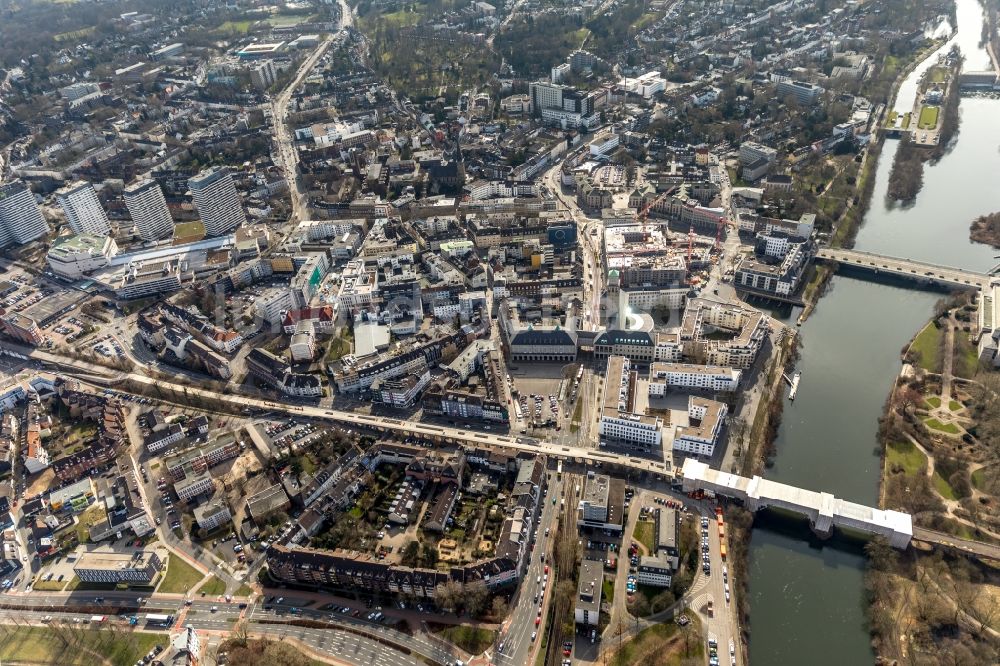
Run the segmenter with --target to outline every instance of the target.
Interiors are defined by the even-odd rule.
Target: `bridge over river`
[[[748,478],[712,469],[705,463],[688,458],[682,467],[683,489],[687,492],[706,490],[742,501],[751,512],[770,507],[788,510],[807,517],[814,531],[823,536],[829,536],[834,526],[885,536],[891,545],[899,549],[906,549],[914,535],[911,515],[897,511],[878,509],[837,498],[829,493],[807,490],[786,484],[770,481],[759,476]]]
[[[843,265],[877,274],[882,274],[911,279],[921,283],[936,284],[951,288],[978,290],[990,284],[991,275],[968,270],[853,250],[823,247],[816,252],[816,258],[836,262]]]

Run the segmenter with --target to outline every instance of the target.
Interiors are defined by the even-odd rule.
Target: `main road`
[[[288,109],[292,96],[328,49],[334,40],[334,35],[328,35],[302,63],[293,79],[272,101],[272,118],[279,161],[288,183],[292,207],[292,214],[288,222],[292,224],[305,219],[306,205],[306,195],[302,192],[298,176],[298,156],[293,137],[286,124]],[[353,25],[353,15],[351,9],[344,0],[340,0],[340,13],[338,33]]]

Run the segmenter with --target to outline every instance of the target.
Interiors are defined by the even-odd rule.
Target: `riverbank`
[[[798,358],[799,336],[794,333],[783,337],[767,368],[762,390],[763,394],[753,421],[740,473],[745,476],[760,474],[775,451],[774,446],[783,410],[784,382],[781,374],[790,372]],[[728,506],[724,512],[729,531],[730,554],[729,561],[733,570],[734,592],[741,635],[741,646],[747,659],[745,651],[750,639],[749,586],[749,548],[754,517],[752,513],[740,506]]]
[[[979,438],[980,431],[997,425],[996,407],[1000,400],[1000,373],[983,369],[976,373],[976,384],[955,375],[956,362],[964,352],[956,341],[964,334],[963,323],[975,318],[974,310],[963,296],[937,307],[934,318],[901,350],[905,368],[893,385],[880,420],[878,440],[882,449],[879,506],[910,512],[916,524],[975,540],[996,542],[1000,531],[998,484],[990,462],[996,442]],[[865,580],[872,645],[882,663],[910,662],[917,650],[933,664],[946,657],[950,663],[1000,664],[1000,564],[912,548],[904,553],[895,552],[880,540],[874,540],[865,548],[869,563]]]

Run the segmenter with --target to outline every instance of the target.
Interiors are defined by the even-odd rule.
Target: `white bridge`
[[[834,526],[885,536],[893,547],[906,550],[913,536],[912,520],[910,514],[889,510],[882,510],[836,498],[832,494],[812,491],[764,479],[759,476],[748,478],[715,470],[704,463],[688,458],[683,465],[683,489],[687,492],[707,490],[741,501],[751,511],[772,507],[788,510],[807,517],[814,531],[821,536],[829,536]]]

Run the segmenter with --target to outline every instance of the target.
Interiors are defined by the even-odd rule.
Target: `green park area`
[[[203,593],[209,596],[218,596],[224,594],[226,589],[226,584],[219,578],[213,575],[206,583],[199,588],[198,592]]]
[[[931,322],[924,327],[914,340],[910,348],[916,354],[915,363],[927,371],[937,373],[941,371],[942,361],[941,346],[943,331]]]
[[[907,475],[914,475],[920,473],[926,467],[927,459],[925,455],[914,445],[911,442],[906,441],[902,442],[893,442],[888,445],[886,451],[887,464],[891,467],[896,466],[900,467]]]
[[[14,628],[7,626],[8,631],[0,632],[0,659],[3,663],[34,664],[58,664],[62,666],[89,666],[93,664],[108,663],[118,666],[132,666],[157,644],[164,645],[167,641],[166,634],[139,632],[115,632],[91,629],[68,628],[56,630],[52,628],[31,626]]]
[[[645,629],[638,633],[634,639],[623,645],[605,662],[614,666],[631,666],[637,664],[649,664],[668,665],[694,663],[703,663],[703,642],[697,620],[693,619],[684,628],[672,623],[661,623]],[[693,617],[695,613],[687,613],[686,616]]]
[[[956,424],[950,423],[944,423],[934,418],[929,418],[925,420],[925,424],[928,428],[951,435],[955,435],[959,434],[961,430]]]
[[[939,107],[933,106],[923,106],[921,109],[918,121],[918,128],[924,130],[929,130],[937,128],[939,111]]]
[[[199,581],[203,578],[203,574],[177,556],[171,553],[168,559],[168,566],[166,574],[158,590],[159,593],[172,593],[181,594],[190,592]]]
[[[492,645],[496,638],[496,631],[473,626],[451,626],[440,631],[437,635],[445,640],[452,643],[470,654],[480,654]]]

